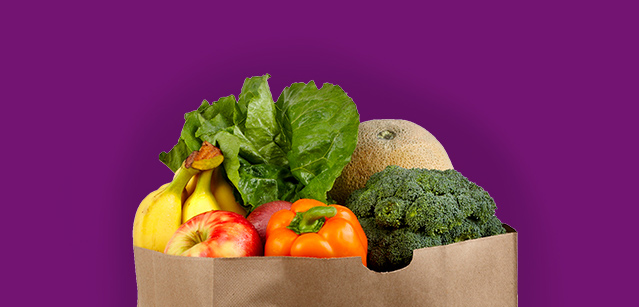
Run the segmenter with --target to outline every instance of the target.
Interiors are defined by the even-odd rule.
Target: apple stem
[[[321,229],[324,224],[326,219],[334,216],[338,213],[335,207],[325,206],[317,206],[311,208],[305,212],[298,212],[291,222],[287,228],[293,231],[297,234],[309,233],[313,233],[317,232]]]

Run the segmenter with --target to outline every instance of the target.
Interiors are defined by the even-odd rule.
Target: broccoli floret
[[[424,195],[424,190],[416,181],[412,180],[407,180],[401,185],[400,185],[396,191],[396,195],[401,198],[407,201],[414,201],[418,198]]]
[[[476,205],[472,214],[470,215],[474,218],[484,222],[491,218],[495,213],[496,205],[492,197],[486,191],[482,190],[483,191],[475,191],[469,192],[469,194],[473,200]]]
[[[368,267],[373,270],[378,271],[392,271],[407,266],[412,259],[413,254],[413,250],[420,248],[441,245],[443,245],[439,237],[432,237],[423,235],[419,233],[413,232],[406,228],[402,228],[391,232],[384,236],[380,236],[373,246],[369,243]]]
[[[398,166],[389,166],[384,170],[371,176],[364,188],[353,192],[344,204],[357,215],[369,241],[368,265],[371,269],[379,271],[390,271],[406,266],[412,259],[412,253],[414,249],[446,244],[504,233],[505,229],[495,214],[496,206],[494,200],[487,192],[455,170],[404,169]]]
[[[383,238],[389,235],[391,231],[387,229],[379,227],[376,227],[376,222],[374,217],[369,217],[367,218],[360,218],[358,219],[360,223],[364,229],[370,229],[370,231],[365,232],[369,245],[371,244],[375,245]]]
[[[506,233],[506,231],[501,222],[496,216],[491,216],[486,222],[479,225],[482,237],[490,236],[500,234]]]
[[[403,219],[404,220],[406,205],[406,201],[398,197],[388,197],[376,202],[376,206],[374,208],[375,220],[378,225],[383,227],[390,228],[398,228],[404,224]]]
[[[476,222],[471,219],[465,219],[454,227],[450,229],[450,231],[441,234],[441,239],[443,244],[449,244],[471,239],[481,238],[481,230],[479,226]]]
[[[352,207],[351,211],[359,217],[369,217],[374,215],[375,204],[378,200],[377,193],[375,189],[360,189],[353,192],[348,198],[350,199],[346,201],[351,203]]]
[[[429,191],[410,205],[406,213],[406,222],[407,226],[415,231],[420,231],[432,236],[446,232],[455,226],[459,224],[464,217],[463,212],[459,209],[455,197],[450,194],[436,195]]]
[[[367,185],[371,185],[377,193],[378,197],[384,198],[393,196],[397,191],[401,187],[408,176],[405,169],[391,169],[387,175],[381,175],[377,176],[374,173],[367,182]]]

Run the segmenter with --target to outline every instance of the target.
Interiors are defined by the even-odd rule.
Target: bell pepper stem
[[[293,231],[298,234],[318,232],[322,227],[326,219],[334,216],[338,213],[335,207],[325,206],[317,206],[311,208],[305,212],[298,212],[291,222],[287,228]]]

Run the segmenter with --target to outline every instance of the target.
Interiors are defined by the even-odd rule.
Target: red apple
[[[227,211],[213,210],[195,216],[179,227],[167,244],[165,251],[166,254],[196,257],[232,257],[259,256],[263,255],[263,245],[256,229],[247,219],[236,213]]]
[[[266,203],[259,206],[254,210],[247,216],[247,220],[253,224],[257,230],[263,243],[265,241],[265,237],[267,225],[270,218],[272,214],[280,210],[290,210],[292,203],[287,201],[274,201],[272,202]]]

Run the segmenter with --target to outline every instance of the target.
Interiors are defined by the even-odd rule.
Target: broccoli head
[[[408,169],[392,165],[370,177],[364,188],[354,191],[344,205],[357,215],[369,241],[368,266],[374,271],[390,271],[405,267],[412,259],[413,250],[426,247],[449,244],[461,241],[505,233],[501,223],[495,215],[496,206],[492,197],[483,189],[453,169],[443,171],[414,168]]]

